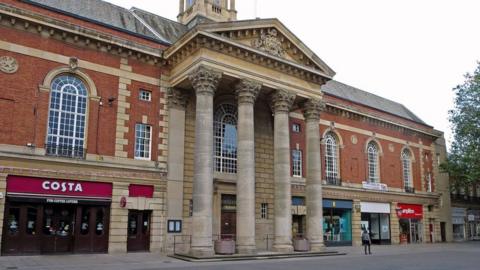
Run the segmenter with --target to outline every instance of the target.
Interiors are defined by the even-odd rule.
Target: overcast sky
[[[386,98],[402,103],[427,123],[446,133],[447,141],[451,136],[448,112],[453,106],[453,95],[452,88],[463,82],[463,75],[468,72],[473,72],[480,57],[480,1],[476,0],[302,0],[257,0],[257,9],[254,0],[237,0],[238,19],[265,18],[277,17],[336,72],[335,79]],[[107,0],[112,3],[128,8],[135,6],[176,21],[179,0]]]

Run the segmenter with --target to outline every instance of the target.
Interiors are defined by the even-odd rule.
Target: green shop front
[[[352,201],[327,199],[323,199],[323,220],[324,242],[326,246],[352,246]]]

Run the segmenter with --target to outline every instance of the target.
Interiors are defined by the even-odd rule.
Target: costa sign
[[[19,194],[40,195],[56,195],[74,197],[84,197],[107,198],[111,198],[112,194],[112,184],[110,183],[93,182],[83,181],[76,181],[56,179],[50,179],[30,177],[20,176],[8,176],[7,181],[7,193],[10,195]]]
[[[423,217],[423,207],[422,205],[408,204],[398,204],[397,207],[397,215],[399,218],[410,219],[422,219]]]

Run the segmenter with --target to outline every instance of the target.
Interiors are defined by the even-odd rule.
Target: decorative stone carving
[[[272,95],[271,102],[271,107],[273,112],[289,112],[294,102],[296,95],[286,90],[278,90]]]
[[[304,104],[304,108],[303,110],[304,116],[306,120],[319,120],[320,118],[320,112],[324,110],[325,109],[325,105],[323,101],[321,100],[312,98],[312,99],[307,100]]]
[[[197,95],[202,94],[214,95],[217,88],[219,82],[222,76],[222,72],[212,70],[207,68],[203,66],[200,66],[188,75],[190,81]]]
[[[69,66],[72,71],[75,71],[78,67],[78,58],[74,57],[70,57],[69,62]]]
[[[391,143],[389,143],[388,148],[390,152],[394,152],[395,150],[395,148],[393,144]]]
[[[5,72],[3,73],[11,74],[15,73],[18,69],[19,66],[18,63],[15,58],[8,56],[1,56],[0,59],[0,71]]]
[[[350,137],[352,144],[357,144],[358,143],[358,139],[356,135],[351,135],[351,139]]]
[[[167,88],[167,93],[168,107],[171,108],[185,109],[187,103],[188,97],[185,93],[178,89],[172,88]]]
[[[264,51],[275,56],[282,57],[284,56],[285,50],[283,49],[281,40],[277,37],[277,30],[275,29],[271,29],[266,33],[262,32],[259,38],[252,41],[252,46],[257,49]]]
[[[235,87],[235,92],[239,103],[251,103],[253,104],[258,96],[259,93],[262,85],[258,82],[250,80],[242,79]]]

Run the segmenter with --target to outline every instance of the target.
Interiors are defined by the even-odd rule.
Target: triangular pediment
[[[277,19],[256,19],[258,20],[239,21],[205,24],[198,27],[200,30],[212,33],[249,47],[256,50],[266,53],[274,57],[278,57],[294,63],[308,68],[317,70],[331,77],[335,75],[334,71]]]

